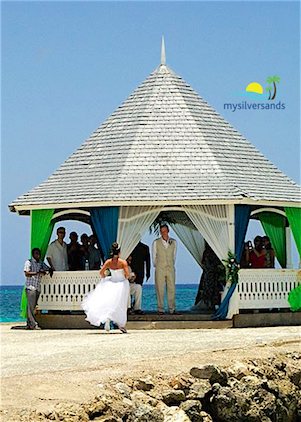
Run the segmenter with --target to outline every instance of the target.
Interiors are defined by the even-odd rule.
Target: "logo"
[[[256,82],[253,82],[248,85],[244,91],[239,91],[232,94],[233,95],[239,95],[248,97],[254,99],[258,101],[270,101],[275,100],[277,94],[279,97],[279,89],[276,84],[280,84],[280,78],[276,75],[273,77],[268,77],[266,81],[268,84],[264,91],[262,85]],[[229,109],[233,112],[237,110],[248,110],[252,109],[257,110],[285,110],[285,104],[280,101],[278,103],[274,102],[264,103],[250,103],[246,101],[242,101],[241,103],[224,103],[224,109]]]

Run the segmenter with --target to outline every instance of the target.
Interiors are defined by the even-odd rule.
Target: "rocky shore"
[[[269,358],[237,361],[224,367],[211,364],[192,367],[189,373],[176,374],[172,376],[149,376],[145,372],[141,378],[133,379],[121,379],[117,382],[99,386],[99,394],[89,402],[75,405],[58,404],[54,410],[41,412],[36,411],[26,412],[20,415],[19,421],[25,422],[48,421],[83,422],[93,421],[112,422],[296,422],[301,421],[301,353],[288,351]]]

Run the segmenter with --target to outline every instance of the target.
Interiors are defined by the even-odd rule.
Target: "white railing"
[[[238,292],[239,300],[239,309],[259,309],[282,308],[290,308],[287,299],[290,291],[294,289],[301,281],[301,270],[285,269],[240,269],[239,274]]]
[[[48,275],[42,277],[41,286],[41,293],[38,304],[39,310],[68,310],[72,311],[81,310],[81,303],[85,295],[94,289],[97,283],[100,279],[99,271],[95,270],[96,271],[67,271],[63,272],[55,271],[52,278]]]
[[[239,272],[238,295],[239,299],[239,309],[258,309],[281,308],[290,308],[287,300],[289,292],[295,288],[301,281],[301,270],[294,270],[288,269],[284,270],[264,269],[241,269]],[[81,310],[81,303],[85,295],[94,289],[97,283],[100,279],[99,271],[67,271],[65,272],[54,272],[53,277],[47,276],[42,277],[41,293],[38,304],[40,310],[63,310],[74,311]]]

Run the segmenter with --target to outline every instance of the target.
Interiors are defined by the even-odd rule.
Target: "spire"
[[[165,65],[166,63],[166,56],[165,49],[164,36],[162,36],[161,52],[161,65]]]

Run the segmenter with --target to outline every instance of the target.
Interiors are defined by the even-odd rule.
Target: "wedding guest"
[[[263,239],[263,245],[266,250],[266,255],[265,262],[264,266],[267,268],[275,268],[275,252],[271,245],[270,239],[268,236],[264,236]]]
[[[56,271],[66,271],[69,269],[68,262],[67,245],[63,240],[65,236],[66,232],[64,227],[59,227],[57,230],[57,239],[51,243],[48,247],[47,253],[46,254],[47,260],[51,268]]]
[[[264,268],[265,265],[266,251],[263,246],[263,241],[261,236],[256,236],[254,240],[254,245],[250,250],[246,251],[246,259],[250,264],[251,268]]]
[[[202,261],[202,268],[203,270],[200,282],[197,296],[195,302],[195,309],[200,308],[204,303],[208,309],[215,309],[215,306],[220,304],[220,291],[222,290],[226,280],[225,275],[225,271],[224,267],[219,259],[210,246],[206,242],[205,252],[204,250]]]
[[[34,317],[34,312],[37,305],[41,290],[41,277],[48,272],[52,277],[53,270],[40,260],[41,256],[41,250],[35,247],[32,251],[32,258],[26,261],[24,267],[24,273],[26,277],[25,289],[27,300],[27,324],[26,328],[30,330],[40,329],[39,328],[38,324]]]
[[[86,265],[90,266],[89,265],[89,261],[88,263],[89,255],[88,249],[89,247],[89,238],[87,234],[85,233],[84,232],[81,236],[81,246],[82,256],[83,268],[87,270]]]
[[[142,285],[145,277],[146,277],[146,281],[148,281],[150,277],[150,256],[149,247],[141,242],[139,242],[131,254],[132,260],[131,266],[136,276],[136,278],[135,283],[138,284]]]
[[[136,274],[133,271],[131,267],[132,261],[132,256],[130,256],[126,259],[129,269],[129,273],[130,291],[129,296],[128,309],[130,309],[130,313],[138,314],[140,315],[144,315],[145,313],[141,310],[142,294],[142,286],[141,284],[136,282],[137,278]],[[134,300],[133,305],[133,310],[132,307],[132,296]]]
[[[71,232],[69,236],[70,240],[70,242],[67,246],[68,260],[69,270],[72,271],[84,270],[83,259],[83,253],[81,247],[81,246],[78,242],[78,236],[76,232]]]
[[[154,240],[152,249],[153,257],[153,264],[155,268],[155,282],[158,310],[159,314],[165,314],[164,305],[164,299],[165,285],[167,292],[167,299],[169,311],[170,314],[176,314],[175,307],[175,262],[177,245],[176,240],[169,237],[169,229],[167,225],[162,225],[160,229],[161,238]]]
[[[101,257],[99,249],[98,250],[95,246],[97,242],[96,236],[92,235],[89,238],[88,255],[89,265],[89,269],[91,270],[95,270],[100,268],[101,262]]]

